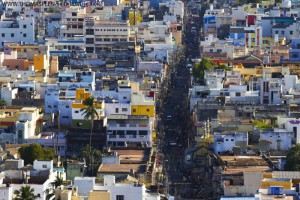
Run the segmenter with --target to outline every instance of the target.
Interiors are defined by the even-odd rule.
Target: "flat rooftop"
[[[119,164],[121,165],[115,164],[103,164],[99,166],[98,173],[107,173],[111,174],[116,173],[116,174],[121,173],[129,174],[131,169],[138,173],[145,173],[147,168],[145,164]]]
[[[225,172],[223,173],[228,174],[237,174],[245,172],[263,172],[272,171],[272,170],[269,166],[269,165],[262,157],[258,156],[220,156],[220,157],[223,161],[223,162],[227,163]]]
[[[120,158],[120,163],[123,164],[146,164],[149,159],[150,153],[150,149],[145,149],[129,150],[123,149],[121,150],[113,150],[110,152],[117,152]]]

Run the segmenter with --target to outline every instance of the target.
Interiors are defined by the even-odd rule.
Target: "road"
[[[174,60],[170,72],[169,79],[164,85],[163,95],[161,95],[160,114],[161,122],[160,126],[161,138],[160,148],[164,158],[165,180],[165,186],[169,194],[176,197],[180,197],[184,198],[188,197],[187,193],[192,189],[192,185],[189,181],[190,176],[189,172],[185,171],[183,164],[184,162],[184,151],[189,145],[190,140],[189,135],[191,124],[188,105],[188,93],[190,85],[190,70],[192,69],[187,68],[187,64],[191,63],[191,59],[200,58],[199,40],[202,23],[201,17],[190,14],[190,9],[186,8],[186,16],[184,20],[184,30],[182,42],[182,48],[173,56]]]

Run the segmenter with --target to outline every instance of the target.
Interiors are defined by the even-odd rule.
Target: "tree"
[[[285,170],[288,171],[299,171],[300,169],[300,144],[296,144],[295,146],[290,149],[287,155],[286,159]]]
[[[31,143],[33,144],[28,144],[21,147],[18,151],[20,155],[20,156],[24,161],[25,165],[29,164],[33,164],[33,161],[36,160],[51,160],[54,158],[54,154],[52,149],[48,148],[46,149],[42,147],[42,146],[36,143]]]
[[[90,163],[90,167],[89,165],[88,169],[92,174],[91,173],[92,177],[94,175],[93,173],[99,166],[101,162],[102,154],[103,153],[99,150],[94,148],[89,148],[89,146],[84,146],[86,147],[81,148],[79,152],[80,152],[79,157],[83,159],[88,163]]]
[[[53,196],[54,198],[55,194],[55,189],[62,185],[63,185],[64,180],[63,179],[60,175],[58,177],[57,175],[55,181],[51,182],[45,192],[46,192],[46,200],[52,199]]]
[[[4,100],[0,100],[0,108],[5,108],[7,106],[7,102]]]
[[[226,71],[232,71],[232,68],[230,68],[227,66],[223,64],[221,65],[220,65],[214,68],[217,69],[218,69]]]
[[[14,200],[33,200],[38,199],[38,196],[36,195],[34,195],[34,189],[27,185],[24,186],[23,186],[18,190],[14,191],[15,198],[12,199]]]
[[[199,62],[195,63],[192,70],[194,78],[197,83],[204,84],[204,71],[209,70],[210,70],[216,66],[214,62],[211,60],[207,58],[202,58],[201,62]]]
[[[87,120],[91,120],[91,128],[89,144],[90,161],[90,165],[92,165],[91,161],[92,155],[92,145],[91,145],[93,129],[94,127],[94,120],[99,118],[99,115],[97,111],[97,103],[96,99],[92,96],[90,96],[84,100],[83,103],[83,104],[85,107],[80,110],[81,112],[83,111],[82,115],[84,115],[84,118]],[[92,170],[93,172],[93,167]]]

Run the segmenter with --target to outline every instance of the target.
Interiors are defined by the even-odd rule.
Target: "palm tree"
[[[90,166],[92,163],[91,164],[92,156],[92,145],[91,147],[92,136],[94,125],[94,120],[99,118],[99,115],[96,109],[97,109],[97,104],[96,99],[92,96],[90,96],[84,100],[83,103],[83,104],[85,107],[80,110],[81,112],[83,111],[82,115],[84,115],[84,119],[89,120],[90,118],[91,122],[91,126],[90,139],[89,144]]]
[[[34,194],[34,189],[29,186],[25,185],[20,188],[20,190],[18,190],[14,191],[15,198],[14,196],[13,200],[35,200],[39,198],[38,196]]]
[[[45,192],[46,194],[46,200],[48,200],[55,196],[55,189],[62,185],[63,185],[64,180],[63,179],[59,174],[58,177],[57,175],[55,181],[51,182],[48,186],[48,187]]]

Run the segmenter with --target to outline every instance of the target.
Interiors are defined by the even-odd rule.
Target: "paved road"
[[[190,76],[190,69],[186,67],[189,62],[190,64],[190,59],[200,58],[199,42],[199,38],[202,22],[199,17],[194,17],[189,14],[189,10],[188,8],[184,26],[183,47],[180,53],[176,55],[177,59],[171,70],[170,78],[170,82],[165,90],[162,99],[162,106],[160,107],[162,128],[160,130],[164,132],[161,146],[162,152],[164,155],[164,164],[167,178],[166,183],[170,194],[183,197],[185,192],[190,190],[192,186],[188,184],[189,174],[183,169],[184,155],[184,151],[188,146],[188,135],[190,120],[188,104],[188,95]],[[193,27],[196,27],[196,31]]]

